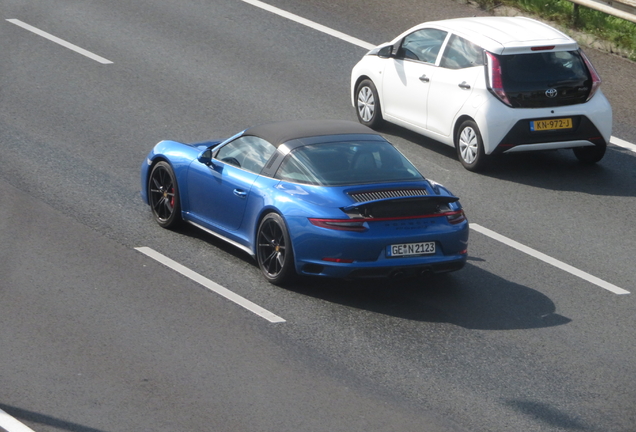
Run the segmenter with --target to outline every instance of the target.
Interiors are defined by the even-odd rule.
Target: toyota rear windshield
[[[558,51],[554,52],[541,52],[528,54],[502,55],[497,56],[501,65],[501,76],[504,89],[513,107],[542,107],[577,104],[585,102],[592,87],[592,79],[583,59],[578,51]],[[550,97],[546,96],[546,90],[551,95],[557,95]]]

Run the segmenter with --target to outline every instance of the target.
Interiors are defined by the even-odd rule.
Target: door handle
[[[467,90],[471,88],[471,86],[464,81],[461,83],[457,85],[462,89]]]
[[[430,80],[425,74],[419,77],[419,79],[420,81],[425,82],[429,82]]]
[[[244,191],[239,189],[234,189],[233,191],[234,195],[235,195],[241,198],[245,198],[247,196],[247,192]]]

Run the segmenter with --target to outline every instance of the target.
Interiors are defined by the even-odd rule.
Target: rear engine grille
[[[378,200],[391,198],[410,197],[418,197],[427,195],[427,191],[424,189],[400,189],[396,190],[387,190],[375,191],[352,193],[348,194],[357,202],[365,202]]]

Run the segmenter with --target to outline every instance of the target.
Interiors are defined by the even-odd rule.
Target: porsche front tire
[[[148,192],[149,202],[155,220],[161,227],[171,229],[177,227],[181,222],[181,216],[180,197],[176,178],[171,166],[166,162],[160,160],[152,169],[148,183]]]

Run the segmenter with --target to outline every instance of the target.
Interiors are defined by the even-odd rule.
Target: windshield
[[[299,147],[290,153],[281,165],[276,174],[276,178],[292,182],[326,186],[403,181],[422,180],[422,176],[418,171],[402,154],[387,141],[352,141],[348,142],[322,143]]]

